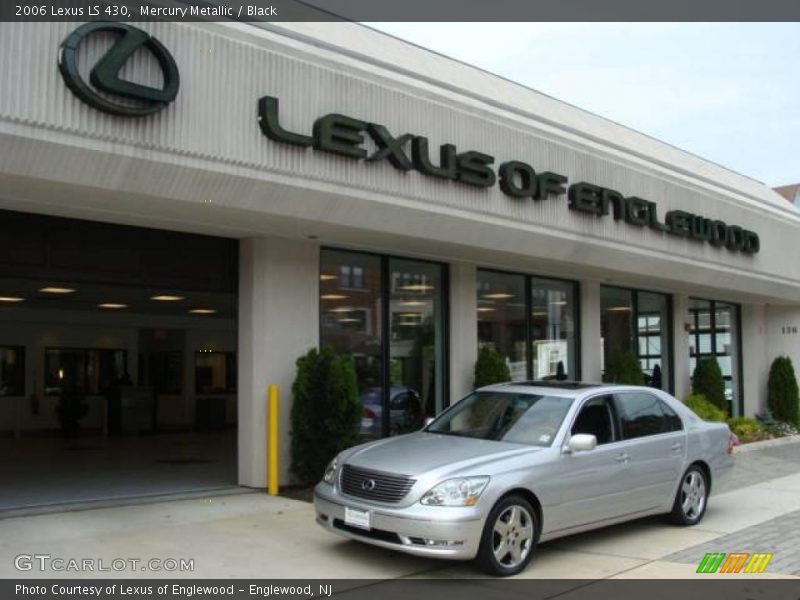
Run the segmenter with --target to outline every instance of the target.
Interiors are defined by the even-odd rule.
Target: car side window
[[[582,407],[572,427],[571,434],[590,434],[596,437],[598,445],[610,443],[618,440],[611,398],[606,396],[589,399]]]
[[[631,392],[618,394],[618,398],[621,405],[621,418],[623,439],[630,439],[659,434],[673,430],[661,406],[662,402],[654,395],[644,392]]]
[[[675,431],[679,431],[683,429],[683,424],[680,418],[675,411],[664,402],[659,399],[659,405],[665,417],[665,432]]]

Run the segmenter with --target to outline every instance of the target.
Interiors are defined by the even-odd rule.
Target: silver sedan
[[[315,491],[316,521],[330,532],[349,538],[417,555],[452,559],[474,559],[485,572],[503,576],[517,574],[528,565],[539,542],[649,515],[666,514],[678,525],[694,525],[703,518],[711,488],[732,465],[731,453],[734,440],[726,424],[704,422],[679,401],[662,391],[644,387],[556,382],[530,382],[495,385],[478,390],[450,407],[420,432],[373,442],[345,450],[331,462]]]

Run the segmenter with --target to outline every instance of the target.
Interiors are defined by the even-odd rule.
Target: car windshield
[[[544,447],[550,446],[573,400],[569,398],[531,394],[486,391],[473,393],[459,402],[431,423],[425,430],[430,433],[436,433],[523,444]]]

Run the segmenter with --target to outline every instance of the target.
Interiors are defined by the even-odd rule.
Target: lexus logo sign
[[[61,43],[59,57],[59,69],[66,84],[77,97],[97,109],[118,116],[146,116],[160,111],[176,98],[179,87],[179,74],[177,66],[170,52],[155,38],[140,29],[124,23],[92,22],[78,27]],[[139,48],[146,48],[157,61],[163,75],[163,85],[161,89],[121,79],[119,70]],[[84,80],[78,69],[77,57],[79,46],[89,36],[98,32],[109,32],[118,36],[113,45],[97,62],[90,71],[89,83]],[[109,96],[132,101],[127,103],[113,100]]]
[[[376,482],[375,481],[371,479],[367,479],[367,480],[362,481],[361,485],[362,489],[366,491],[370,491],[374,490],[376,486]]]

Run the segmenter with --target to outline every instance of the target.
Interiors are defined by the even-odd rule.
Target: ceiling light
[[[422,318],[422,313],[418,312],[409,312],[407,313],[396,313],[396,316],[406,318]]]
[[[544,317],[548,316],[549,313],[540,311],[536,311],[532,312],[532,314],[533,317]]]
[[[398,289],[405,291],[429,291],[435,289],[433,285],[429,284],[411,284],[407,285],[401,286]]]
[[[567,304],[567,301],[565,300],[561,300],[559,301],[553,301],[549,303],[550,305],[557,306],[563,306]]]
[[[320,277],[320,281],[329,281],[338,279],[339,278],[335,275],[325,274],[321,274]]]
[[[399,326],[420,326],[420,323],[416,321],[400,321],[396,323]]]
[[[39,288],[39,292],[43,293],[56,294],[67,294],[75,292],[76,290],[72,288],[64,287],[58,287],[52,286],[50,287]]]
[[[404,306],[424,306],[427,304],[423,301],[407,300],[405,300],[398,303]]]
[[[195,309],[190,309],[188,312],[192,314],[213,314],[217,312],[217,310],[215,309],[203,308],[193,308]]]
[[[359,322],[359,319],[353,318],[341,318],[343,319],[338,319],[337,322],[342,323],[352,323]]]
[[[24,301],[24,298],[20,297],[10,296],[0,296],[0,302],[11,303],[16,303]]]
[[[480,313],[485,312],[491,312],[495,311],[495,308],[485,307],[479,307],[476,311]]]
[[[490,299],[507,299],[515,297],[514,294],[498,292],[496,293],[492,293],[483,295],[483,298]]]
[[[632,308],[628,306],[617,306],[613,307],[610,307],[605,310],[608,312],[629,312],[633,309]]]
[[[343,306],[345,307],[336,307],[329,310],[329,312],[334,313],[346,313],[355,312],[357,309],[347,306]]]
[[[127,304],[117,303],[102,303],[97,305],[99,308],[108,309],[121,309],[126,308],[129,306]]]
[[[348,298],[348,296],[339,294],[324,294],[320,296],[320,299],[325,300],[340,300]]]
[[[158,301],[178,301],[186,299],[184,296],[172,295],[155,295],[150,297],[151,300]]]

